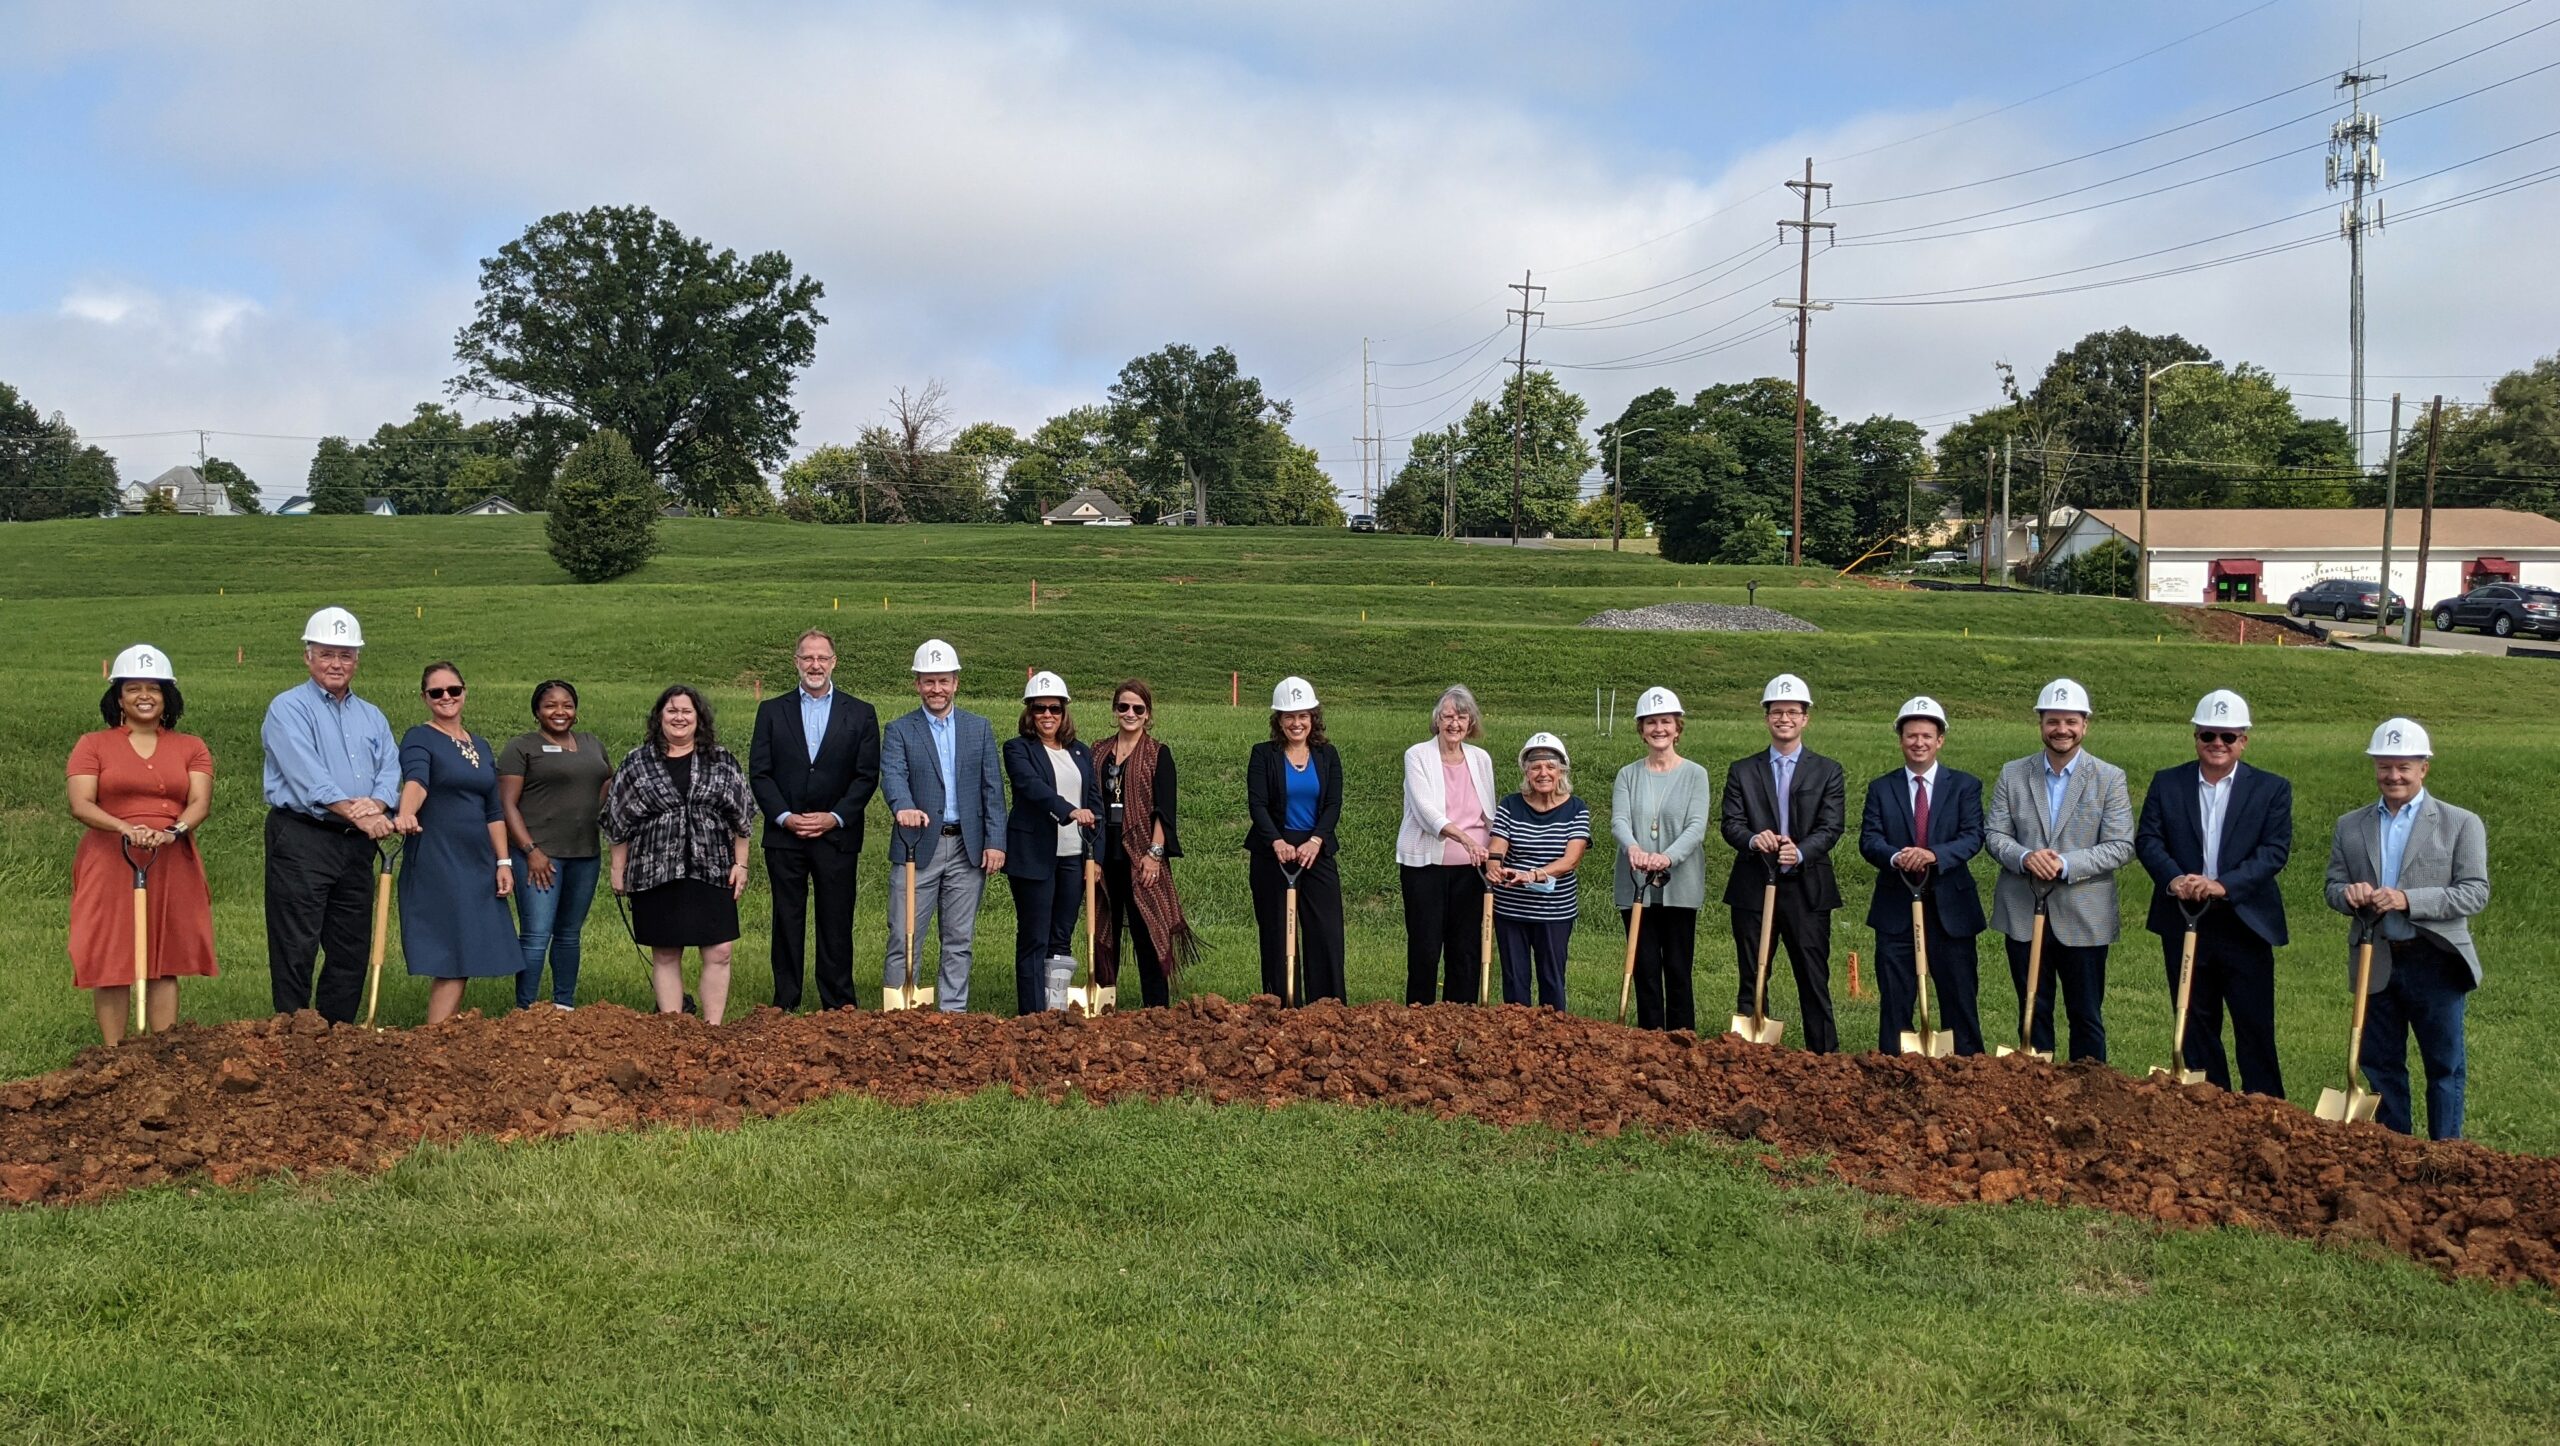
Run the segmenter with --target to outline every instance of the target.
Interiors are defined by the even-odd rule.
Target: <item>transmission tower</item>
[[[1516,316],[1520,323],[1519,349],[1515,359],[1515,411],[1512,446],[1511,544],[1516,547],[1521,541],[1522,460],[1526,421],[1527,390],[1525,380],[1526,366],[1536,363],[1525,355],[1531,320],[1543,318],[1543,311],[1535,308],[1547,288],[1531,285],[1532,273],[1524,269],[1524,282],[1507,287],[1522,293],[1521,306],[1506,311],[1506,321]]]
[[[1383,454],[1377,449],[1381,439],[1375,434],[1374,425],[1372,371],[1369,339],[1364,337],[1361,392],[1362,434],[1356,440],[1361,444],[1361,512],[1372,513],[1372,468],[1374,459],[1378,484],[1383,487]]]
[[[2339,224],[2350,249],[2349,337],[2351,352],[2351,421],[2357,464],[2361,471],[2365,455],[2364,400],[2365,357],[2364,232],[2383,228],[2383,204],[2376,198],[2369,216],[2366,207],[2368,186],[2379,186],[2385,170],[2378,146],[2380,119],[2362,108],[2363,89],[2385,78],[2382,74],[2351,70],[2343,74],[2338,89],[2350,92],[2350,116],[2332,125],[2326,167],[2328,188],[2349,187],[2351,197],[2342,207]]]

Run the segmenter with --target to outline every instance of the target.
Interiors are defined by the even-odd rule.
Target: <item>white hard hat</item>
[[[1764,706],[1781,701],[1799,703],[1809,708],[1812,700],[1809,686],[1799,677],[1790,673],[1782,673],[1771,679],[1764,688],[1761,700]]]
[[[136,644],[118,653],[111,664],[110,677],[116,680],[144,680],[175,683],[175,678],[170,663],[162,651],[149,644]]]
[[[2087,715],[2093,712],[2087,690],[2073,679],[2060,678],[2050,682],[2039,694],[2035,705],[2037,712],[2054,711],[2076,712]]]
[[[1638,699],[1634,716],[1639,720],[1650,716],[1665,715],[1685,715],[1685,710],[1678,696],[1668,688],[1656,686],[1648,689]]]
[[[955,673],[961,669],[956,652],[951,645],[941,639],[928,639],[915,652],[911,671],[918,674],[941,673]]]
[[[2373,733],[2367,752],[2370,757],[2432,757],[2431,739],[2425,727],[2414,720],[2404,717],[2394,717],[2380,724]]]
[[[1519,756],[1519,763],[1525,768],[1532,753],[1544,751],[1553,753],[1564,766],[1571,767],[1569,754],[1563,741],[1553,733],[1541,731],[1530,736],[1522,746]]]
[[[2244,731],[2251,728],[2251,714],[2246,701],[2235,692],[2227,689],[2217,689],[2204,696],[2199,702],[2191,722],[2195,727],[2215,727]]]
[[[1026,682],[1023,693],[1024,700],[1043,697],[1053,697],[1063,701],[1070,701],[1070,695],[1067,685],[1057,673],[1043,670],[1034,674]]]
[[[361,628],[355,616],[346,609],[332,606],[321,609],[309,617],[301,640],[306,643],[360,648],[364,646]]]
[[[1896,728],[1913,718],[1926,718],[1935,721],[1943,731],[1949,722],[1942,706],[1934,699],[1924,694],[1908,699],[1901,707],[1896,717]]]
[[[1282,679],[1273,691],[1271,708],[1276,712],[1310,711],[1320,705],[1312,684],[1300,677],[1292,675]]]

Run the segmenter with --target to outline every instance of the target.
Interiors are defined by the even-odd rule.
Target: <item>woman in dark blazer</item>
[[[1075,931],[1094,832],[1099,795],[1091,750],[1077,739],[1068,709],[1069,691],[1057,673],[1039,672],[1027,681],[1017,735],[1002,745],[1002,762],[1012,790],[1003,867],[1015,907],[1017,1013],[1025,1015],[1050,1008],[1049,972],[1063,963],[1066,978],[1072,975]]]
[[[1286,997],[1286,898],[1293,874],[1298,897],[1299,997],[1345,999],[1343,906],[1336,857],[1344,784],[1338,752],[1326,739],[1320,705],[1310,684],[1294,676],[1283,679],[1273,693],[1270,740],[1253,746],[1248,761],[1248,879],[1257,919],[1264,993]]]

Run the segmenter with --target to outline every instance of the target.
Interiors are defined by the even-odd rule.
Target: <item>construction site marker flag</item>
[[[1239,706],[1238,675],[1235,671],[1231,671],[1231,707]]]
[[[840,596],[832,598],[832,610],[840,610],[841,604]]]
[[[1030,583],[1030,610],[1036,612],[1038,600],[1038,586],[1035,578]]]
[[[245,662],[245,652],[244,647],[239,646],[235,646],[235,664],[240,664]]]

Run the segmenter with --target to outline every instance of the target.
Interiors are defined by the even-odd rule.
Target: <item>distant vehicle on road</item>
[[[2560,637],[2560,590],[2506,583],[2492,583],[2438,603],[2432,615],[2436,631],[2449,632],[2457,628],[2474,628],[2503,639],[2521,633],[2549,638]]]
[[[1957,551],[1942,550],[1932,552],[1923,559],[1922,566],[1959,565],[1964,561],[1963,555]]]
[[[2286,610],[2291,616],[2321,615],[2338,621],[2376,617],[2381,606],[2381,590],[2377,583],[2354,579],[2333,578],[2320,580],[2290,596],[2286,603]],[[2395,592],[2390,601],[2390,622],[2406,616],[2406,601]]]
[[[1370,513],[1356,513],[1349,517],[1349,530],[1356,532],[1377,532],[1376,518]]]

